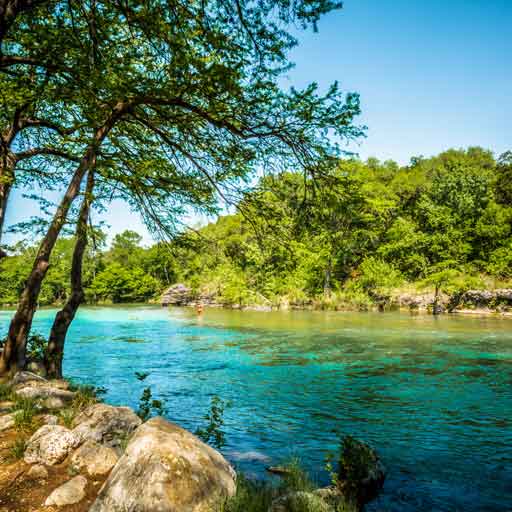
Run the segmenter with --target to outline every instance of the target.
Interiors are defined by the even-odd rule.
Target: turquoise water
[[[458,316],[447,317],[411,316],[405,314],[296,312],[257,313],[207,310],[201,319],[186,309],[167,310],[139,306],[122,308],[82,308],[71,329],[66,350],[65,372],[69,377],[107,387],[106,401],[136,407],[143,385],[134,378],[134,371],[150,371],[147,381],[157,395],[167,401],[169,418],[191,430],[202,424],[211,397],[215,394],[233,403],[225,413],[227,445],[224,452],[240,469],[262,477],[266,465],[297,455],[318,478],[325,481],[324,460],[327,453],[336,449],[339,435],[350,433],[375,445],[389,470],[383,494],[368,509],[375,511],[509,511],[512,503],[512,319]],[[42,333],[48,332],[54,311],[39,311],[33,326]],[[6,331],[11,312],[0,312],[0,333]]]

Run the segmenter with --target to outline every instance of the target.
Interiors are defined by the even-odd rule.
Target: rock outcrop
[[[113,447],[119,446],[123,440],[141,424],[141,419],[135,414],[133,410],[127,407],[116,407],[101,403],[97,403],[87,408],[74,419],[73,424],[73,433],[83,442],[87,440],[91,440],[101,444]]]
[[[177,283],[168,288],[163,294],[161,298],[161,304],[165,307],[171,305],[181,306],[186,305],[191,301],[192,295],[192,290],[185,285],[181,283]]]
[[[65,427],[57,425],[44,425],[37,430],[28,441],[24,456],[25,462],[30,464],[41,463],[47,465],[53,465],[63,461],[70,452],[80,444],[80,438],[74,433]]]
[[[100,491],[96,500],[89,512],[153,512],[157,511],[208,512],[216,509],[225,498],[235,493],[235,472],[222,455],[187,431],[158,416],[151,419],[138,428],[129,443],[124,454],[113,469]]]

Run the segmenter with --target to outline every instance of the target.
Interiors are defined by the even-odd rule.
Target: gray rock
[[[48,478],[48,471],[44,465],[40,464],[37,464],[32,466],[26,474],[27,478],[34,480],[43,480],[47,478]]]
[[[71,458],[70,463],[70,467],[77,471],[86,473],[93,477],[105,475],[109,472],[119,459],[118,455],[114,449],[100,444],[92,440],[88,440],[74,452]]]
[[[59,420],[57,416],[49,414],[45,414],[40,417],[42,424],[51,425],[57,425]]]
[[[192,297],[192,293],[190,288],[185,285],[181,283],[177,283],[166,290],[163,294],[161,298],[161,302],[162,306],[176,305],[178,306],[187,305],[190,301]]]
[[[0,432],[7,430],[14,427],[14,414],[11,413],[6,415],[0,416]]]
[[[15,403],[11,401],[6,400],[4,401],[0,401],[0,414],[4,414],[10,412],[14,406],[16,404]]]
[[[32,372],[28,371],[21,371],[16,373],[10,382],[10,386],[16,386],[21,384],[25,384],[29,382],[41,382],[47,384],[48,382],[46,379]]]
[[[39,376],[46,378],[47,374],[47,371],[45,366],[43,362],[38,360],[33,360],[28,362],[26,366],[27,371],[28,371]]]
[[[74,419],[73,424],[74,428],[73,432],[79,437],[81,441],[92,440],[102,444],[114,447],[120,445],[122,439],[124,439],[141,424],[141,419],[135,414],[133,410],[127,407],[115,407],[108,405],[99,403],[89,407],[81,413]]]
[[[31,464],[38,463],[42,463],[46,465],[53,465],[63,461],[72,450],[80,444],[80,438],[70,430],[62,426],[56,425],[44,425],[37,430],[28,441],[24,456],[25,462]]]
[[[53,506],[61,507],[78,503],[85,497],[85,490],[87,483],[87,479],[80,475],[78,475],[54,490],[48,497],[44,504],[46,507]]]
[[[18,396],[40,400],[43,406],[49,409],[59,409],[68,406],[72,401],[75,395],[73,392],[46,384],[45,385],[27,386],[22,387],[16,390]]]
[[[235,493],[235,472],[222,455],[189,432],[157,416],[149,420],[138,428],[131,439],[124,454],[116,464],[100,491],[97,498],[89,512],[154,512],[158,511],[209,512],[217,509],[219,502]]]

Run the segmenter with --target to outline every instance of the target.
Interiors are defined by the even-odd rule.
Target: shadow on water
[[[134,407],[144,385],[152,385],[159,396],[167,400],[170,419],[194,430],[200,423],[214,393],[234,404],[226,413],[227,456],[247,473],[263,476],[265,464],[277,463],[297,453],[309,469],[325,481],[324,457],[336,449],[340,435],[349,433],[375,444],[386,463],[389,475],[382,496],[368,508],[374,511],[508,511],[512,498],[512,318],[410,315],[397,313],[247,312],[207,309],[199,319],[193,310],[140,307],[82,308],[70,331],[64,369],[69,377],[108,387],[107,401]],[[42,310],[36,316],[34,328],[47,334],[55,311]],[[12,312],[0,312],[0,330],[5,331]],[[134,371],[151,372],[143,385],[134,378]]]

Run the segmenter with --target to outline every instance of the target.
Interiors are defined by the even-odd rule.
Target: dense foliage
[[[490,152],[477,148],[450,150],[432,158],[415,158],[405,168],[391,162],[343,160],[328,188],[317,188],[301,174],[288,172],[262,178],[257,188],[245,196],[239,205],[240,213],[225,216],[197,231],[187,231],[169,244],[159,243],[149,248],[142,248],[140,235],[129,231],[116,236],[109,250],[88,249],[84,265],[84,282],[88,301],[136,302],[154,299],[168,285],[182,280],[199,293],[214,295],[223,303],[235,305],[292,303],[300,304],[315,300],[324,305],[346,302],[363,307],[408,285],[454,288],[494,286],[512,278],[512,165],[507,155],[496,161]],[[41,304],[63,301],[67,293],[72,239],[63,239],[58,242],[41,295]],[[14,303],[26,276],[34,249],[19,246],[17,255],[2,262],[0,303]]]

